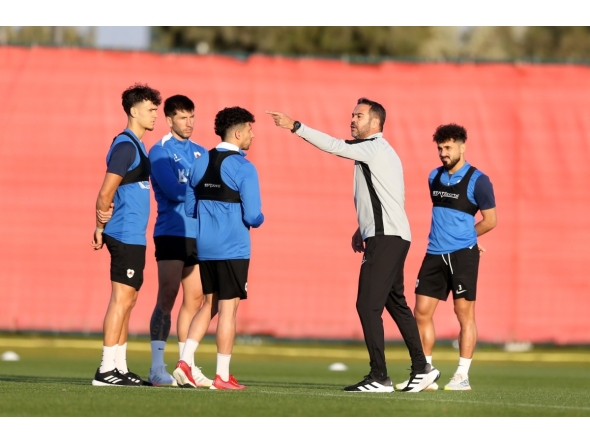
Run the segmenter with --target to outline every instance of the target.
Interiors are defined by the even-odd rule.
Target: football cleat
[[[435,391],[439,389],[438,383],[434,382],[424,389],[424,391]],[[406,387],[407,387],[409,380],[405,380],[404,382],[396,384],[395,387],[396,390],[402,390]]]
[[[197,386],[192,376],[191,369],[189,365],[185,361],[179,360],[175,369],[173,375],[179,386],[183,388],[196,388]]]
[[[472,390],[468,377],[465,375],[455,374],[447,385],[445,385],[444,390],[460,390],[467,391]]]
[[[409,379],[406,387],[400,390],[403,392],[420,392],[424,390],[429,386],[440,378],[440,371],[435,368],[430,364],[427,363],[425,368],[423,372],[419,373],[412,372]]]
[[[148,380],[153,386],[158,387],[175,387],[178,385],[176,379],[172,375],[168,374],[165,370],[166,365],[150,368]]]
[[[191,366],[191,373],[194,381],[197,387],[211,387],[213,381],[205,376],[202,372],[200,368],[200,367],[195,366]]]
[[[247,386],[239,384],[233,375],[229,375],[229,381],[223,381],[219,375],[215,375],[215,379],[209,389],[220,390],[245,390]]]
[[[149,386],[153,386],[150,382],[142,380],[140,376],[135,373],[132,372],[128,370],[124,375],[128,377],[129,380],[134,384],[138,386],[143,386],[141,385]]]
[[[94,386],[136,386],[140,385],[128,378],[127,375],[121,374],[118,369],[114,369],[106,372],[100,373],[100,368],[98,368],[93,379],[92,384]]]
[[[378,380],[374,378],[370,375],[366,375],[363,380],[356,384],[345,387],[343,391],[352,392],[395,392],[391,379],[389,377],[384,380]]]

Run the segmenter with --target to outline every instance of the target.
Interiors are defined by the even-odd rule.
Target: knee
[[[475,318],[474,313],[470,311],[466,311],[458,310],[456,308],[455,313],[458,321],[462,328],[465,328],[470,326],[475,325]]]
[[[184,294],[183,299],[183,306],[185,306],[185,308],[189,308],[195,310],[197,310],[203,306],[207,306],[206,301],[204,304],[204,299],[203,294],[189,295]]]
[[[417,309],[416,308],[414,315],[417,323],[419,324],[423,324],[427,323],[431,321],[431,318],[428,313],[423,312]]]

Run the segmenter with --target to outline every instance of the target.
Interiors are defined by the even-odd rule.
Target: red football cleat
[[[228,381],[223,381],[219,375],[216,375],[213,383],[209,389],[226,390],[245,390],[247,386],[239,384],[235,378],[231,374]]]
[[[192,375],[191,369],[189,365],[185,361],[179,360],[175,369],[173,375],[177,382],[179,387],[186,388],[196,388],[197,386]]]

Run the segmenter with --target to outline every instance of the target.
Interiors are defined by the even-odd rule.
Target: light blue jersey
[[[179,140],[169,133],[152,147],[149,153],[149,158],[151,162],[151,181],[157,205],[157,216],[154,229],[154,237],[165,235],[196,238],[196,223],[194,219],[187,216],[184,207],[187,185],[191,167],[194,160],[207,153],[206,149],[190,140]]]

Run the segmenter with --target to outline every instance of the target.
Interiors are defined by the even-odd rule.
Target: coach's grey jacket
[[[373,134],[368,139],[348,140],[337,139],[302,124],[296,134],[321,150],[345,158],[355,160],[354,181],[354,199],[360,231],[363,239],[377,235],[391,235],[400,236],[403,240],[411,241],[411,231],[404,207],[405,200],[403,170],[399,157],[395,151],[383,137],[382,133]]]

